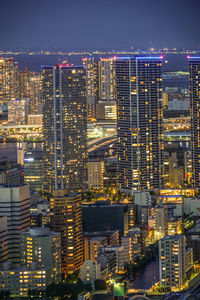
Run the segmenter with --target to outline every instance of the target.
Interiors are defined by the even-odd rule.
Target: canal
[[[155,261],[153,261],[144,268],[139,275],[137,275],[135,280],[131,282],[129,288],[132,289],[148,289],[155,283],[159,281],[159,261],[157,260]]]

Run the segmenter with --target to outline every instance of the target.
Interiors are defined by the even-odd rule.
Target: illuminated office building
[[[41,150],[37,149],[33,149],[26,152],[24,152],[24,182],[29,184],[30,186],[30,190],[34,192],[38,192],[42,190],[43,186],[44,176],[43,154]]]
[[[26,99],[13,99],[9,101],[8,106],[8,122],[17,125],[23,125],[27,123],[28,116],[29,112],[30,104],[30,100]]]
[[[199,129],[200,125],[200,74],[200,57],[190,57],[189,60],[189,69],[190,77],[189,81],[190,93],[190,104],[191,126],[191,138],[192,160],[192,171],[193,175],[192,176],[193,184],[194,188],[199,189],[200,187],[200,133]]]
[[[69,193],[80,192],[85,189],[87,180],[87,129],[86,106],[86,90],[85,71],[83,67],[70,67],[57,65],[53,67],[44,67],[43,74],[43,133],[44,139],[43,143],[44,163],[44,189],[48,191],[55,189],[65,189]]]
[[[158,188],[162,186],[162,159],[162,152],[163,148],[162,141],[162,127],[161,127],[163,115],[162,106],[162,59],[159,57],[142,57],[128,58],[117,58],[115,62],[117,105],[118,114],[117,119],[118,145],[118,189],[125,192],[130,193],[136,190]]]
[[[97,102],[99,98],[99,60],[94,58],[87,58],[83,59],[83,64],[85,68],[86,72],[86,89],[87,109],[87,116],[89,121],[95,120],[96,118],[96,108]]]
[[[32,72],[26,68],[25,69],[19,72],[19,98],[22,99],[30,99],[30,80]]]
[[[117,119],[117,108],[116,101],[98,101],[98,103],[96,109],[96,116],[97,120],[111,120],[116,121]]]
[[[41,108],[40,110],[39,106],[41,103],[41,93],[42,83],[41,74],[31,72],[31,71],[26,68],[24,70],[19,72],[19,98],[22,99],[30,99],[30,113],[33,114],[41,113]]]
[[[99,95],[99,99],[102,100],[115,100],[115,84],[114,65],[114,59],[112,58],[101,58],[99,62],[99,68],[100,80]]]
[[[62,273],[66,274],[72,273],[80,268],[83,262],[83,249],[82,226],[82,218],[81,199],[81,195],[74,195],[76,194],[67,195],[67,192],[64,190],[54,190],[50,199],[50,210],[52,214],[51,219],[51,230],[61,233],[61,263]]]
[[[35,227],[37,228],[32,228],[25,232],[21,234],[20,238],[21,250],[21,264],[30,267],[33,263],[37,264],[38,268],[44,267],[50,269],[51,275],[55,282],[59,282],[61,279],[61,242],[60,233],[53,232],[48,229],[50,228],[39,228]]]
[[[38,292],[45,291],[48,285],[49,285],[54,281],[51,276],[50,270],[44,267],[38,269],[36,265],[31,266],[31,268],[26,267],[13,268],[9,265],[5,265],[5,269],[4,267],[0,269],[0,292],[5,291],[9,291],[12,296],[16,299],[16,297],[23,296],[28,296],[29,291],[31,290],[38,291]]]
[[[0,217],[5,216],[7,217],[7,230],[8,252],[8,260],[13,263],[14,266],[18,266],[20,263],[20,234],[29,229],[30,225],[30,199],[29,186],[27,185],[12,186],[0,186]]]
[[[8,102],[13,98],[17,98],[18,96],[18,82],[17,78],[18,74],[18,69],[14,62],[13,58],[0,58],[0,103]]]

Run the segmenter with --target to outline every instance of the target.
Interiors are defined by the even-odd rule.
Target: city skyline
[[[200,299],[200,71],[199,0],[100,0],[41,0],[0,0],[1,6],[0,31],[0,299],[27,299],[31,298],[87,300],[108,299],[151,299],[170,300]]]

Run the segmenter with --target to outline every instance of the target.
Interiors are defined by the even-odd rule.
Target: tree
[[[8,291],[1,291],[0,294],[0,299],[7,299],[5,300],[10,299],[10,292]]]
[[[106,284],[105,280],[96,279],[94,283],[96,291],[97,290],[102,290],[106,289]]]

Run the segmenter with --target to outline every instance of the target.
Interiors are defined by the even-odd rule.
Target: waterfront
[[[62,63],[63,61],[67,62],[71,64],[80,65],[82,64],[82,58],[84,57],[88,57],[88,55],[81,54],[77,55],[57,55],[59,54],[52,55],[54,54],[48,55],[30,55],[26,54],[20,55],[13,55],[6,54],[8,55],[1,55],[4,57],[14,57],[14,60],[18,63],[20,71],[21,70],[22,70],[26,67],[27,67],[32,71],[36,72],[40,72],[42,70],[42,66],[47,65],[52,65],[58,63]],[[164,56],[163,71],[166,72],[183,71],[188,71],[188,63],[187,59],[186,54],[182,54],[176,53],[178,54],[165,54]],[[102,55],[104,56],[102,57],[111,57],[115,55],[113,52],[113,55],[109,54]],[[96,55],[98,54],[92,56],[97,57],[101,57],[103,56],[101,55]],[[135,56],[133,55],[127,54],[127,56]],[[124,54],[120,55],[116,55],[119,56],[124,56]],[[152,54],[153,57],[156,54]]]

